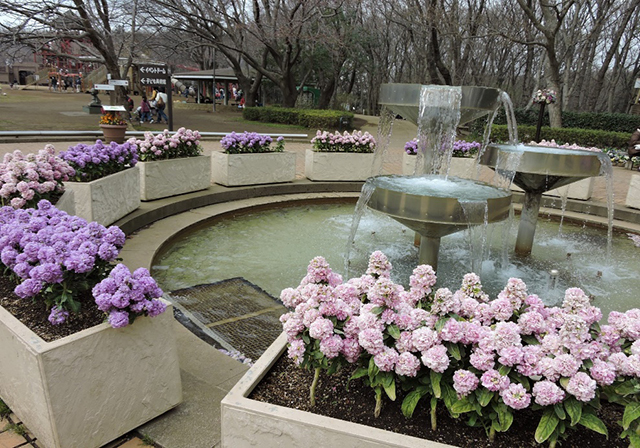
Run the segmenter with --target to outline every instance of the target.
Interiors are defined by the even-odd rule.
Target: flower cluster
[[[145,132],[144,139],[140,140],[133,138],[128,140],[128,143],[138,146],[139,156],[140,161],[151,161],[169,159],[192,157],[198,156],[202,154],[202,149],[200,145],[201,135],[197,130],[192,130],[181,127],[173,134],[166,130],[155,135],[151,132]]]
[[[102,114],[99,124],[102,125],[127,125],[127,122],[121,117],[119,112],[106,112]]]
[[[468,142],[464,140],[455,140],[453,147],[452,157],[469,158],[474,157],[477,153],[481,147],[480,143],[474,141],[472,142]],[[418,151],[418,139],[414,139],[407,142],[404,148],[406,153],[410,155],[416,155]],[[443,147],[443,151],[446,149]]]
[[[481,147],[480,143],[475,141],[469,142],[462,140],[456,140],[453,146],[453,150],[452,157],[469,158],[474,157],[478,152]]]
[[[136,317],[144,315],[154,317],[166,311],[166,304],[159,299],[163,293],[149,273],[145,268],[140,268],[131,273],[125,265],[119,264],[114,267],[109,276],[96,285],[92,290],[98,309],[108,314],[108,321],[113,328],[125,327],[134,321]]]
[[[418,149],[418,139],[413,139],[405,143],[404,149],[405,151],[408,155],[417,155]]]
[[[543,139],[538,143],[534,141],[529,142],[528,145],[533,146],[539,146],[559,148],[566,149],[578,150],[594,152],[602,152],[601,148],[593,147],[583,147],[576,144],[569,145],[569,144],[558,145],[554,139],[547,141]]]
[[[110,269],[125,241],[125,235],[116,225],[107,228],[95,222],[87,223],[84,219],[70,215],[55,208],[49,201],[41,200],[35,209],[15,209],[3,206],[0,210],[0,263],[19,283],[15,290],[16,295],[23,298],[42,298],[51,312],[50,321],[59,323],[65,319],[67,310],[77,312],[94,284],[102,280]]]
[[[536,91],[534,95],[532,100],[534,104],[551,104],[556,102],[556,92],[552,90],[548,89],[541,89]]]
[[[376,140],[369,132],[353,131],[351,134],[346,131],[342,134],[338,132],[332,133],[318,130],[315,137],[311,140],[314,150],[325,152],[342,152],[365,153],[373,153],[376,147]]]
[[[15,208],[34,207],[42,199],[50,199],[64,191],[63,183],[75,174],[74,170],[66,161],[55,155],[55,148],[51,145],[47,145],[36,154],[23,155],[19,150],[6,154],[0,166],[0,205],[10,205]]]
[[[600,399],[607,399],[637,409],[637,389],[640,377],[640,309],[610,313],[606,324],[600,325],[601,311],[589,303],[589,297],[579,288],[568,289],[561,307],[547,307],[538,296],[527,293],[526,284],[513,277],[494,301],[483,292],[479,277],[472,273],[464,276],[460,289],[454,292],[444,287],[432,292],[436,279],[433,269],[426,265],[418,266],[411,277],[409,290],[389,280],[391,265],[381,252],[371,254],[367,274],[343,283],[320,256],[312,261],[307,274],[296,289],[284,289],[281,301],[292,310],[281,318],[288,341],[288,356],[303,367],[332,372],[346,364],[356,364],[352,378],[361,378],[375,391],[377,414],[383,392],[391,400],[396,399],[395,388],[398,383],[406,393],[401,410],[409,418],[423,397],[431,403],[433,427],[437,404],[443,404],[453,416],[467,415],[470,424],[481,425],[488,429],[490,437],[509,429],[516,411],[526,408],[543,411],[535,437],[538,444],[548,439],[553,444],[578,423],[600,433],[606,433],[606,428],[596,415]],[[629,418],[625,419],[623,438],[639,428],[640,416],[629,412]]]
[[[101,140],[97,140],[93,145],[80,144],[68,148],[68,150],[60,153],[60,157],[69,163],[75,170],[75,176],[70,179],[79,182],[89,182],[123,170],[133,166],[137,163],[138,159],[137,145],[131,141],[120,144],[113,142],[105,145]]]
[[[276,143],[273,149],[271,146],[273,140],[271,136],[254,132],[246,132],[239,134],[233,132],[222,138],[220,142],[225,153],[230,154],[256,153],[275,152],[282,152],[284,149],[284,137],[280,136],[276,139]]]

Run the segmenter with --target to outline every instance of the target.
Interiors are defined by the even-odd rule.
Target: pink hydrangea
[[[317,318],[309,327],[309,333],[310,337],[320,340],[333,335],[334,327],[333,323],[331,320],[324,318]]]
[[[387,257],[380,251],[374,251],[370,256],[367,270],[366,274],[376,277],[389,277],[392,266]]]
[[[493,317],[497,320],[502,321],[506,321],[510,319],[514,311],[514,307],[511,301],[508,297],[500,297],[489,303],[491,312]]]
[[[580,360],[569,354],[562,354],[564,355],[557,356],[554,360],[554,368],[557,373],[563,377],[570,377],[575,375],[578,371],[582,364]]]
[[[531,310],[520,315],[518,319],[518,325],[519,325],[521,334],[527,335],[536,333],[542,333],[545,328],[545,320],[543,316],[539,312]]]
[[[281,293],[280,298],[285,307],[293,309],[305,299],[298,290],[291,288],[285,288]]]
[[[399,375],[410,377],[415,377],[419,370],[421,364],[419,359],[413,354],[408,352],[405,352],[400,354],[396,363],[395,369],[395,373]]]
[[[399,338],[395,341],[395,348],[399,353],[410,352],[418,350],[415,346],[413,340],[413,332],[409,331],[402,331]]]
[[[481,380],[482,386],[491,391],[500,391],[506,389],[510,385],[510,381],[508,377],[501,375],[498,371],[494,369],[490,369],[483,373],[480,380]]]
[[[413,273],[410,277],[410,287],[412,291],[421,298],[425,297],[432,292],[432,288],[436,282],[436,277],[435,272],[431,266],[427,265],[420,265],[414,269]]]
[[[594,359],[593,364],[589,372],[591,376],[599,385],[604,386],[612,385],[616,378],[616,371],[615,367],[612,363],[608,362],[598,359]]]
[[[450,363],[450,360],[447,354],[447,348],[442,345],[436,345],[428,350],[422,354],[421,360],[424,365],[436,372],[441,373],[445,371],[448,367]]]
[[[295,339],[289,343],[288,352],[288,357],[294,361],[296,365],[300,365],[304,360],[305,346],[304,342],[300,339]]]
[[[453,386],[457,393],[459,397],[463,397],[467,395],[473,391],[478,387],[479,381],[477,377],[474,373],[464,369],[460,369],[453,373]]]
[[[505,366],[513,366],[520,363],[523,357],[522,347],[517,345],[506,347],[501,349],[498,354],[499,354],[498,362]]]
[[[514,409],[518,410],[526,408],[530,405],[531,400],[531,396],[526,390],[524,386],[518,383],[511,383],[508,387],[500,392],[500,396],[506,405]]]
[[[425,327],[420,327],[412,332],[412,343],[416,350],[423,352],[429,349],[439,342],[438,336],[437,332],[429,328]]]
[[[440,339],[450,342],[455,343],[459,342],[462,336],[461,327],[460,323],[456,319],[451,318],[446,322],[439,335]]]
[[[481,371],[487,371],[491,369],[495,366],[495,355],[493,351],[488,351],[479,349],[475,349],[471,354],[469,359],[472,366],[477,369]]]
[[[339,355],[342,348],[342,339],[339,335],[334,335],[325,338],[321,340],[320,345],[320,350],[327,358],[331,359],[336,357]]]
[[[583,290],[579,288],[570,288],[565,291],[564,299],[562,305],[564,310],[570,313],[575,313],[589,306],[589,297],[585,294]]]
[[[345,338],[342,342],[342,346],[341,350],[344,357],[349,363],[355,363],[358,359],[362,351],[361,347],[357,338],[350,338]]]
[[[595,380],[590,377],[586,372],[579,372],[570,378],[565,388],[567,392],[576,397],[579,401],[588,402],[594,398],[597,384]]]
[[[535,398],[536,403],[542,406],[555,405],[553,404],[560,403],[564,399],[565,395],[564,391],[555,383],[547,380],[535,382],[532,390],[532,394]]]
[[[358,339],[360,344],[362,348],[372,355],[376,355],[384,351],[384,346],[383,331],[373,328],[368,328],[358,333]]]

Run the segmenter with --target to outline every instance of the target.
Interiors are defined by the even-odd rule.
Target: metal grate
[[[282,326],[279,320],[280,315],[288,311],[283,305],[263,290],[242,278],[234,278],[219,282],[196,286],[171,292],[170,296],[174,302],[187,312],[190,317],[197,320],[223,347],[237,350],[255,361],[277,337],[282,331]]]

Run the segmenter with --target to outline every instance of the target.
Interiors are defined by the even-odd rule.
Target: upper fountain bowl
[[[417,125],[419,120],[420,112],[420,104],[422,93],[424,88],[432,88],[435,86],[427,86],[419,84],[392,84],[383,84],[381,87],[379,103],[389,108],[395,113],[400,115],[409,121]],[[500,90],[495,88],[468,86],[461,86],[462,95],[460,108],[461,108],[460,126],[495,111],[500,105]]]

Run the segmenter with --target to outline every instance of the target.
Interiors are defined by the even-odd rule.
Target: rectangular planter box
[[[363,181],[375,175],[373,165],[374,157],[374,153],[355,153],[333,152],[324,152],[307,149],[305,155],[305,175],[309,180],[316,181]]]
[[[452,156],[448,176],[470,179],[476,179],[476,158],[467,158],[453,157]],[[413,175],[414,173],[417,156],[415,155],[409,155],[405,152],[403,153],[402,168],[402,175]],[[491,170],[485,166],[481,166],[480,170],[481,176],[493,175]]]
[[[210,156],[200,156],[156,161],[138,162],[140,173],[140,197],[142,201],[148,201],[187,193],[205,189],[211,185],[211,167]]]
[[[295,180],[296,170],[296,154],[292,152],[280,152],[245,154],[228,154],[218,151],[214,151],[211,156],[211,181],[226,186],[237,186],[291,182]]]
[[[594,177],[590,177],[559,188],[551,190],[543,194],[550,196],[561,197],[566,194],[569,199],[587,200],[591,198],[593,190]]]
[[[119,329],[114,329],[104,323],[53,342],[45,342],[1,306],[0,315],[0,396],[37,438],[39,446],[50,448],[94,448],[99,447],[173,408],[183,400],[176,342],[173,330],[173,309],[169,304],[166,312],[154,318],[140,317],[132,325]]]
[[[640,175],[634,173],[631,177],[628,192],[626,197],[625,206],[633,208],[640,209]]]
[[[95,221],[103,225],[107,226],[135,210],[140,206],[140,176],[138,166],[89,182],[65,182],[65,189],[72,192],[74,214],[89,221]],[[64,204],[68,200],[64,198],[60,201]]]
[[[282,334],[267,350],[221,402],[222,448],[241,448],[259,446],[263,448],[303,447],[347,447],[370,448],[390,447],[401,448],[446,448],[451,446],[332,418],[249,399],[247,397],[286,350],[286,335]]]

